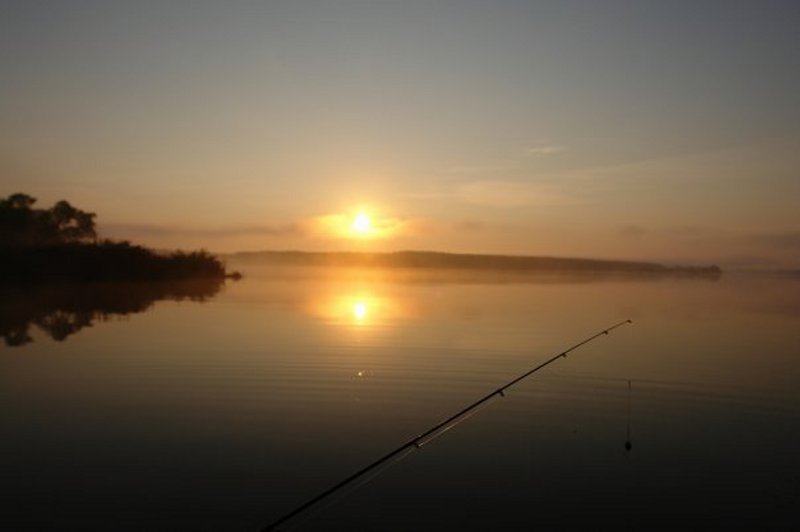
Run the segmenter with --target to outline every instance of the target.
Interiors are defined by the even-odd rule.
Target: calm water
[[[279,271],[252,269],[242,282],[188,289],[121,287],[78,291],[3,292],[0,359],[0,528],[251,530],[260,528],[339,480],[496,387],[594,332],[629,317],[635,322],[597,340],[528,379],[457,427],[363,485],[296,523],[299,529],[386,530],[581,528],[589,530],[637,528],[794,528],[800,521],[800,280],[728,275],[717,281],[696,279],[597,279],[551,276],[503,278],[348,271]]]

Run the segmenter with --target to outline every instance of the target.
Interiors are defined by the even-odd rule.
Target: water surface
[[[728,274],[718,280],[640,277],[535,276],[267,268],[245,271],[246,279],[203,294],[151,290],[146,304],[108,310],[94,301],[79,319],[64,304],[33,313],[13,298],[3,298],[1,331],[18,333],[0,347],[0,527],[17,528],[252,530],[261,527],[494,388],[589,335],[626,318],[635,323],[600,338],[525,381],[463,423],[346,495],[294,523],[300,529],[400,530],[573,528],[786,527],[796,526],[800,492],[800,358],[800,280]],[[47,324],[78,323],[63,336]],[[124,294],[143,293],[141,288],[115,287]],[[20,321],[27,323],[25,341],[19,341]]]

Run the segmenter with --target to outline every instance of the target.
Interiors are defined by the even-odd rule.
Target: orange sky
[[[3,80],[0,93],[0,195],[26,191],[46,206],[62,198],[98,214],[100,233],[157,247],[205,248],[215,251],[270,249],[407,249],[630,258],[746,266],[800,267],[800,36],[800,7],[781,1],[738,5],[728,2],[646,4],[620,1],[593,3],[365,1],[229,3],[202,1],[141,5],[115,1],[10,3],[0,18]],[[374,231],[359,236],[344,230],[361,211],[370,214]]]

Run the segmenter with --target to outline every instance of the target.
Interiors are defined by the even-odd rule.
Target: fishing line
[[[627,416],[626,439],[624,446],[627,454],[632,450],[631,429],[631,380],[628,380],[627,401]]]

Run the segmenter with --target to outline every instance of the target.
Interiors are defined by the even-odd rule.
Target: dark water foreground
[[[468,403],[580,339],[622,319],[633,318],[634,326],[599,339],[520,385],[461,424],[339,500],[295,524],[302,530],[683,529],[795,529],[800,499],[800,356],[800,281],[727,275],[718,280],[539,276],[442,278],[417,272],[253,270],[239,283],[192,292],[114,288],[126,295],[109,311],[102,290],[78,297],[56,290],[39,296],[4,293],[1,315],[4,339],[27,337],[19,346],[0,345],[0,527],[7,529],[124,529],[255,530]],[[89,314],[92,327],[52,327],[66,314],[77,325]]]

